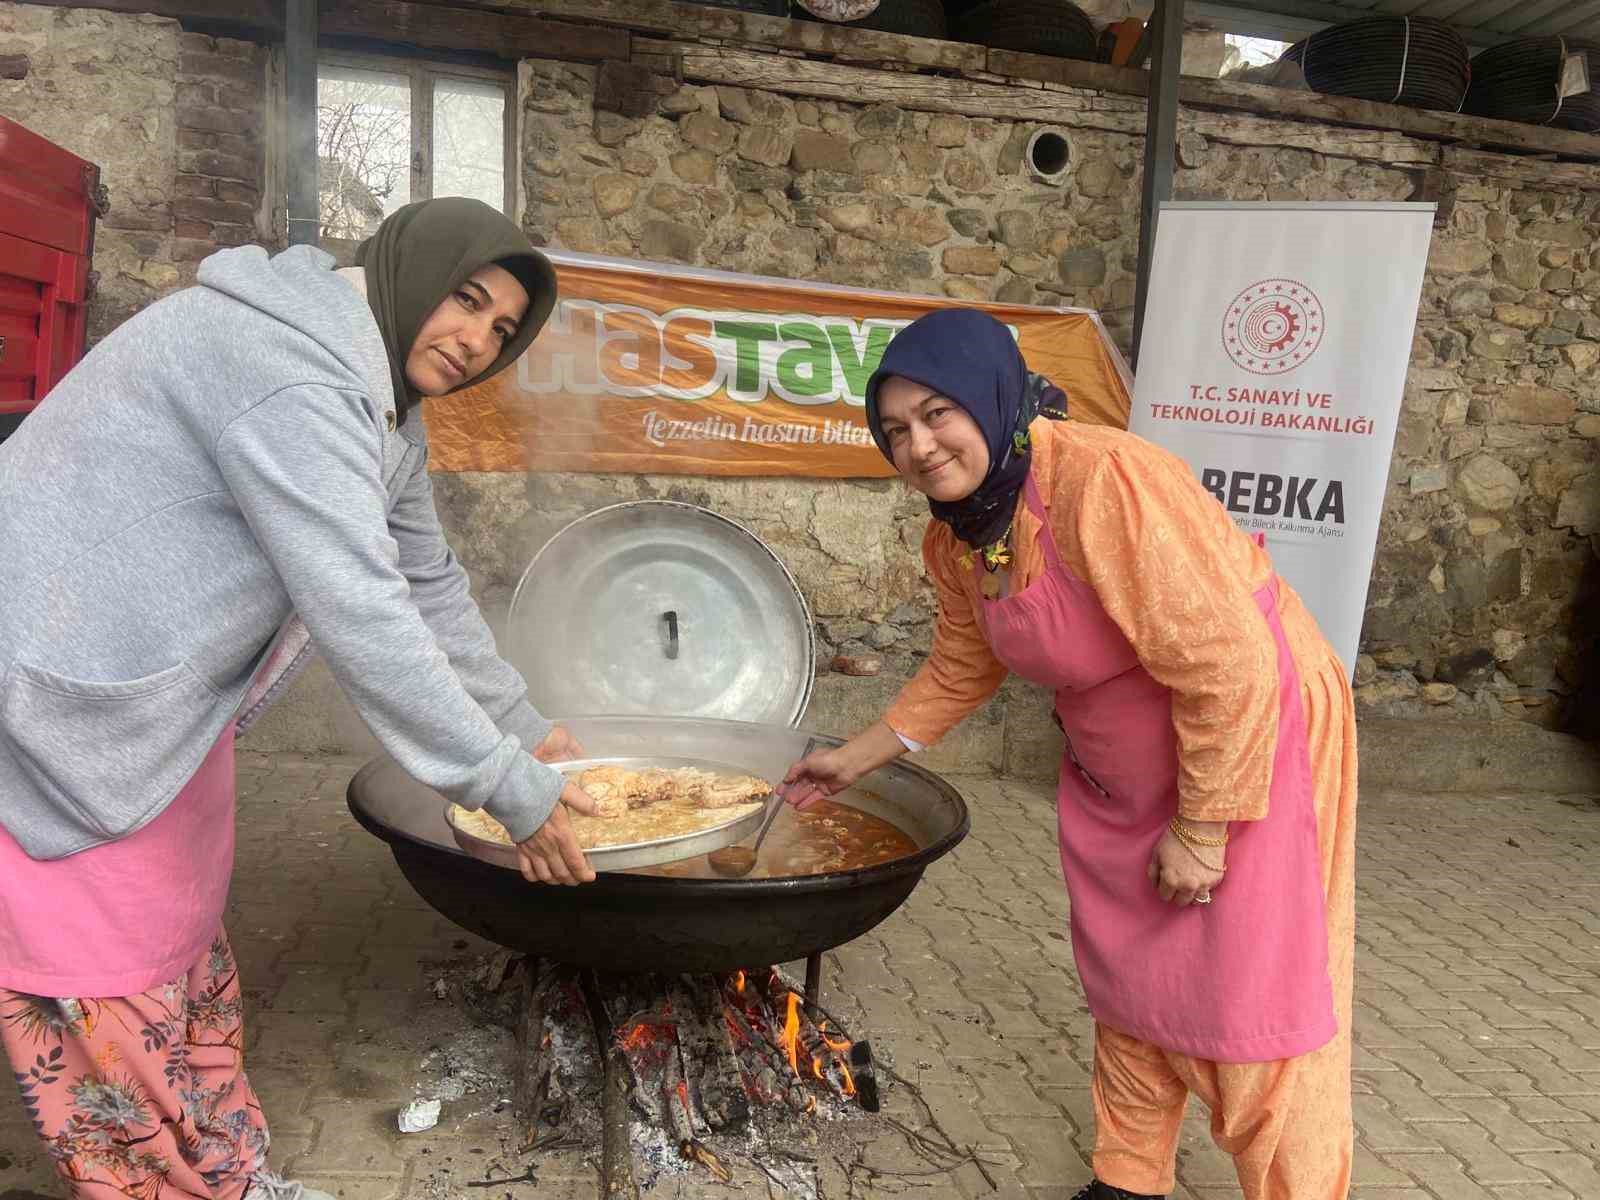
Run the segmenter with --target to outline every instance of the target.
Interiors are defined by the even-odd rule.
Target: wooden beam
[[[890,63],[949,70],[982,70],[986,52],[981,46],[896,34],[821,21],[792,20],[708,5],[661,0],[425,0],[430,4],[546,17],[630,30],[635,32],[685,40],[704,38],[804,52],[853,63]]]
[[[1389,130],[1431,140],[1500,147],[1527,152],[1560,154],[1572,158],[1600,160],[1600,135],[1432,110],[1426,110],[1299,90],[1184,75],[1180,85],[1179,102],[1191,107],[1237,111],[1337,125]],[[987,70],[992,74],[1126,95],[1147,96],[1150,78],[1146,71],[1010,51],[989,50]]]
[[[405,0],[330,0],[320,6],[319,33],[323,36],[348,36],[429,48],[487,53],[504,59],[537,58],[583,61],[628,58],[630,37],[625,30],[597,25],[553,21],[522,11],[495,12],[450,5],[423,4]],[[227,26],[276,39],[286,30],[282,0],[38,0],[46,6],[152,14],[208,27]]]
[[[919,111],[955,113],[974,117],[1033,122],[1139,136],[1145,128],[1145,105],[1139,101],[1082,90],[1022,84],[1000,84],[923,74],[881,71],[727,47],[635,39],[635,55],[648,54],[676,62],[684,81],[758,88],[792,95],[865,104],[891,104]],[[1439,153],[1431,146],[1392,132],[1330,128],[1299,122],[1185,110],[1179,114],[1180,128],[1229,144],[1303,149],[1335,156],[1389,164],[1435,165]]]
[[[285,25],[282,0],[26,0],[47,7],[103,10],[123,13],[152,15],[208,25],[227,25],[282,35]]]
[[[679,42],[658,42],[635,39],[636,51],[669,55],[679,63],[684,81],[758,88],[793,95],[864,104],[891,104],[919,111],[956,113],[976,117],[1062,123],[1120,133],[1137,133],[1143,126],[1142,105],[1100,109],[1091,102],[1098,98],[1073,92],[994,84],[958,78],[907,72],[890,72],[750,50]]]
[[[1600,165],[1581,163],[1561,163],[1541,159],[1521,158],[1451,146],[1442,150],[1441,166],[1448,171],[1499,178],[1537,188],[1571,188],[1589,191],[1600,191]]]
[[[429,48],[474,51],[507,59],[538,58],[577,61],[625,60],[629,54],[629,33],[613,28],[556,22],[520,13],[500,13],[409,2],[405,0],[339,0],[323,5],[319,31],[325,36],[356,36]]]

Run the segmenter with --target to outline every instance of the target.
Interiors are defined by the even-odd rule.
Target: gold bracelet
[[[1193,859],[1209,870],[1215,871],[1221,874],[1225,874],[1227,868],[1225,863],[1220,866],[1209,862],[1200,854],[1196,848],[1184,841],[1180,835],[1180,844]]]
[[[1228,843],[1228,837],[1225,831],[1221,838],[1210,838],[1198,833],[1184,825],[1181,818],[1175,816],[1170,823],[1171,830],[1180,837],[1202,846],[1213,847],[1225,847]]]

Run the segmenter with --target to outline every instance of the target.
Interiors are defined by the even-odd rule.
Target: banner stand
[[[1241,529],[1263,536],[1278,573],[1299,594],[1350,672],[1355,661],[1432,231],[1433,203],[1169,203],[1161,206],[1130,430],[1180,456]]]

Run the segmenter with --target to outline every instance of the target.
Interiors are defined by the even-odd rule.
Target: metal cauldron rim
[[[777,896],[842,890],[889,880],[909,874],[920,875],[930,863],[945,855],[970,832],[970,813],[962,794],[945,780],[917,764],[898,761],[892,769],[910,773],[957,806],[959,821],[949,830],[913,854],[871,867],[779,879],[686,879],[615,872],[599,873],[595,882],[581,887],[602,893],[665,894],[680,896]],[[419,850],[438,853],[487,870],[504,871],[508,869],[480,862],[455,846],[436,843],[384,825],[361,808],[356,797],[364,780],[392,763],[386,754],[361,766],[345,789],[348,808],[361,826],[390,845],[400,842]],[[655,717],[650,723],[706,724],[708,719],[690,717]],[[816,742],[839,747],[845,739],[817,734]],[[765,729],[773,727],[744,722],[720,721],[715,723]],[[606,717],[565,717],[563,720],[602,720]]]

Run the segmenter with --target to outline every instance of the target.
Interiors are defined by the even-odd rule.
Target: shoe
[[[1071,1200],[1168,1200],[1165,1196],[1159,1195],[1136,1193],[1110,1185],[1096,1179],[1079,1191]]]
[[[298,1181],[288,1180],[275,1172],[260,1170],[251,1175],[243,1200],[337,1200],[332,1194],[307,1187]]]

